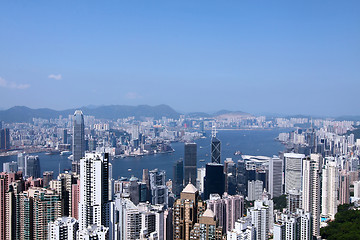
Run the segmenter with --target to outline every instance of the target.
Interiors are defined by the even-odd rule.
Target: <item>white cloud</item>
[[[142,96],[135,92],[129,92],[124,96],[128,99],[138,99],[142,97]]]
[[[47,77],[50,79],[61,80],[62,79],[62,75],[60,74],[51,74]]]
[[[3,78],[0,77],[0,87],[6,88],[17,89],[26,89],[30,87],[30,85],[28,84],[18,84],[14,82],[8,81]]]

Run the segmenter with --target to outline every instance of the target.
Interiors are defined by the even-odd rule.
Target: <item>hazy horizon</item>
[[[322,116],[360,115],[360,108],[356,105],[360,79],[360,1],[337,1],[267,2],[238,1],[216,2],[203,1],[189,2],[112,2],[66,1],[56,2],[42,1],[38,4],[22,1],[1,2],[0,26],[2,33],[0,40],[0,108],[5,109],[15,106],[26,106],[32,108],[48,108],[60,110],[90,105],[159,105],[165,103],[180,112],[214,112],[224,109],[255,114],[267,113],[283,115],[300,114]]]

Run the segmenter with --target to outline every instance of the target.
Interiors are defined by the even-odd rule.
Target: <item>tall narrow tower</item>
[[[79,220],[79,227],[80,231],[86,229],[90,226],[96,225],[97,226],[108,226],[109,214],[109,192],[110,186],[109,182],[111,173],[108,153],[87,153],[80,161],[80,179]]]
[[[185,149],[184,173],[184,177],[185,185],[189,183],[190,182],[194,185],[196,185],[197,171],[197,144],[195,143],[185,143]]]
[[[72,147],[73,157],[73,161],[78,162],[79,162],[82,157],[84,157],[85,153],[85,148],[84,119],[83,114],[81,110],[76,110],[74,114],[73,129],[73,138]]]
[[[212,163],[216,163],[220,164],[221,160],[221,143],[219,139],[217,139],[216,134],[217,133],[215,124],[213,124],[212,129],[211,149],[211,161]]]

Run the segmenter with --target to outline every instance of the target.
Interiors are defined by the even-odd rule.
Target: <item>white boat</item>
[[[66,155],[71,155],[71,151],[63,151],[59,154],[63,156]]]
[[[67,158],[70,160],[73,160],[73,155],[71,155]]]

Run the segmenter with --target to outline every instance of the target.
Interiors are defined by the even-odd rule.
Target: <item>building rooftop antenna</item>
[[[212,128],[212,133],[211,134],[213,138],[215,138],[217,133],[216,127],[216,123],[214,122],[213,121]]]

